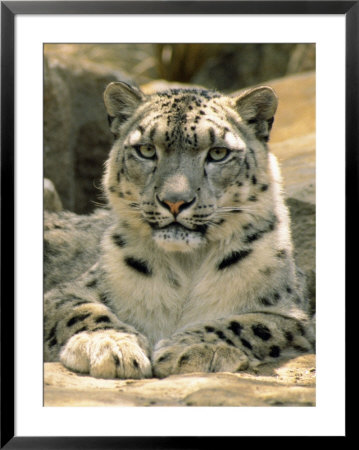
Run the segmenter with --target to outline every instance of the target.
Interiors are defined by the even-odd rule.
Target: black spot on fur
[[[105,326],[107,325],[103,326],[100,326],[93,329],[90,331],[96,332],[94,331],[110,330],[110,329],[113,330],[113,327],[109,325]]]
[[[116,355],[114,355],[113,358],[116,366],[120,366],[120,361],[118,356]]]
[[[92,314],[90,313],[86,313],[88,314],[84,314],[72,317],[73,318],[69,319],[66,325],[68,326],[66,327],[70,327],[79,322],[84,320],[90,316]]]
[[[261,298],[259,298],[260,303],[261,303],[265,306],[272,306],[272,304],[267,298],[263,297]]]
[[[261,339],[265,341],[266,341],[272,337],[270,330],[266,326],[262,324],[257,324],[259,325],[253,325],[252,328],[253,333]]]
[[[269,356],[274,357],[279,357],[281,352],[280,349],[280,347],[276,346],[272,346],[270,349],[270,351]]]
[[[171,357],[171,353],[167,353],[163,355],[158,359],[158,362],[162,362],[167,360]]]
[[[100,316],[94,319],[95,323],[105,322],[110,323],[111,321],[109,317],[105,315],[101,315],[103,316]]]
[[[51,329],[47,338],[47,340],[50,340],[54,338],[56,333],[57,324],[53,327],[51,328],[53,329]]]
[[[149,136],[149,137],[152,141],[154,137],[157,130],[157,126],[155,125],[151,130]]]
[[[253,185],[257,184],[257,179],[254,174],[252,177],[252,183]]]
[[[180,365],[186,362],[190,359],[189,355],[184,355],[180,358],[179,363]]]
[[[257,240],[261,237],[262,237],[262,233],[258,232],[256,232],[254,233],[249,235],[245,238],[244,242],[249,243],[251,243]]]
[[[232,265],[237,263],[249,255],[252,251],[253,250],[249,249],[247,250],[235,251],[233,252],[219,263],[218,268],[218,270],[222,270]]]
[[[56,338],[54,338],[49,342],[49,346],[50,348],[56,345],[58,344],[56,343],[58,343]]]
[[[297,328],[299,333],[303,336],[305,335],[305,330],[303,326],[299,323],[297,323]]]
[[[126,241],[125,240],[121,235],[117,234],[113,234],[112,237],[113,242],[118,246],[120,247],[124,247],[126,245]]]
[[[235,346],[235,344],[230,339],[226,339],[225,341],[228,345],[236,347]]]
[[[85,300],[81,300],[77,302],[72,305],[74,308],[81,305],[86,304],[92,303],[92,302]]]
[[[210,144],[213,145],[215,141],[215,134],[213,128],[210,128],[209,130],[209,134]]]
[[[140,273],[147,276],[151,276],[152,272],[145,261],[139,260],[135,258],[131,257],[126,257],[125,259],[125,263],[130,267]]]
[[[88,331],[88,328],[85,326],[77,330],[74,334],[74,335],[77,334],[81,333],[82,332]]]
[[[208,332],[214,332],[215,330],[215,328],[211,326],[205,326],[205,331]]]
[[[252,345],[247,340],[243,338],[241,338],[241,343],[247,348],[251,350],[252,349]]]
[[[139,364],[137,360],[135,359],[133,359],[132,363],[134,368],[138,369],[139,368]]]
[[[267,184],[263,184],[261,187],[261,191],[263,192],[267,190],[268,189],[268,185]]]
[[[216,330],[215,333],[220,339],[225,340],[226,338],[226,337],[222,331],[220,330]]]
[[[292,342],[293,340],[293,334],[291,332],[287,331],[283,334],[285,334],[285,338],[286,338],[288,342]]]
[[[235,321],[231,321],[228,327],[228,329],[232,331],[236,336],[240,336],[241,332],[241,331],[243,328],[241,324],[240,323]]]
[[[90,281],[86,284],[86,287],[91,288],[96,286],[97,285],[97,281],[98,280],[94,279]]]

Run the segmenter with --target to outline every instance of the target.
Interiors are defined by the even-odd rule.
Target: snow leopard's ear
[[[266,86],[255,88],[245,92],[235,99],[235,108],[241,117],[247,124],[253,128],[257,137],[265,141],[268,141],[278,103],[278,99],[273,89]]]
[[[119,125],[133,115],[134,112],[145,98],[145,96],[139,89],[124,82],[111,82],[106,88],[104,95],[104,102],[107,110],[109,123],[111,127],[111,131],[115,133],[115,128],[117,129]]]

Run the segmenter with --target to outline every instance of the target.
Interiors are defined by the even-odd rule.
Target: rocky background
[[[217,89],[229,94],[260,83],[271,85],[280,98],[270,143],[271,148],[281,163],[286,199],[292,218],[292,231],[298,264],[307,276],[312,313],[315,309],[315,46],[308,44],[230,44],[226,45],[182,44],[141,45],[135,44],[51,44],[44,47],[44,173],[46,178],[44,188],[44,209],[50,211],[68,210],[68,213],[87,214],[104,203],[100,189],[103,166],[112,143],[112,136],[109,132],[102,94],[107,83],[118,79],[139,84],[146,93],[173,84],[189,83]],[[274,406],[315,406],[315,355],[305,355],[278,365],[265,365],[250,373],[191,374],[183,376],[173,376],[163,380],[98,380],[69,372],[58,363],[46,363],[44,374],[44,405],[49,406],[107,406],[161,406]],[[84,250],[79,249],[78,255],[90,261],[95,255],[84,241]],[[68,236],[58,236],[58,248],[68,245]],[[45,276],[45,290],[51,286],[52,279]],[[45,263],[45,269],[51,274],[51,261]],[[93,223],[100,236],[100,223]],[[90,244],[95,251],[97,242]]]

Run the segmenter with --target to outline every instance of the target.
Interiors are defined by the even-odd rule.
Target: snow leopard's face
[[[131,224],[140,227],[147,227],[156,243],[168,251],[190,251],[218,238],[223,233],[228,233],[240,223],[238,219],[241,213],[248,213],[255,207],[258,195],[267,190],[267,149],[266,145],[277,104],[276,96],[269,87],[257,88],[237,98],[226,97],[211,91],[195,89],[172,89],[149,96],[123,83],[111,83],[104,94],[112,131],[116,138],[107,166],[105,185],[109,199],[121,218],[125,214],[132,218]]]

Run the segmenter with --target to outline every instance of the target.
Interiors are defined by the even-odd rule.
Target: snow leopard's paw
[[[172,340],[169,342],[164,341],[160,342],[154,354],[153,370],[156,377],[162,378],[174,374],[178,374],[198,372],[236,372],[241,370],[245,370],[248,366],[248,358],[241,349],[235,347],[223,342],[195,342],[186,344]]]
[[[84,331],[71,337],[62,350],[60,356],[60,361],[68,368],[76,372],[87,373],[96,378],[109,378],[138,379],[147,377],[151,377],[152,373],[150,360],[146,350],[140,346],[136,336],[114,330],[100,330],[102,331],[88,332]]]

